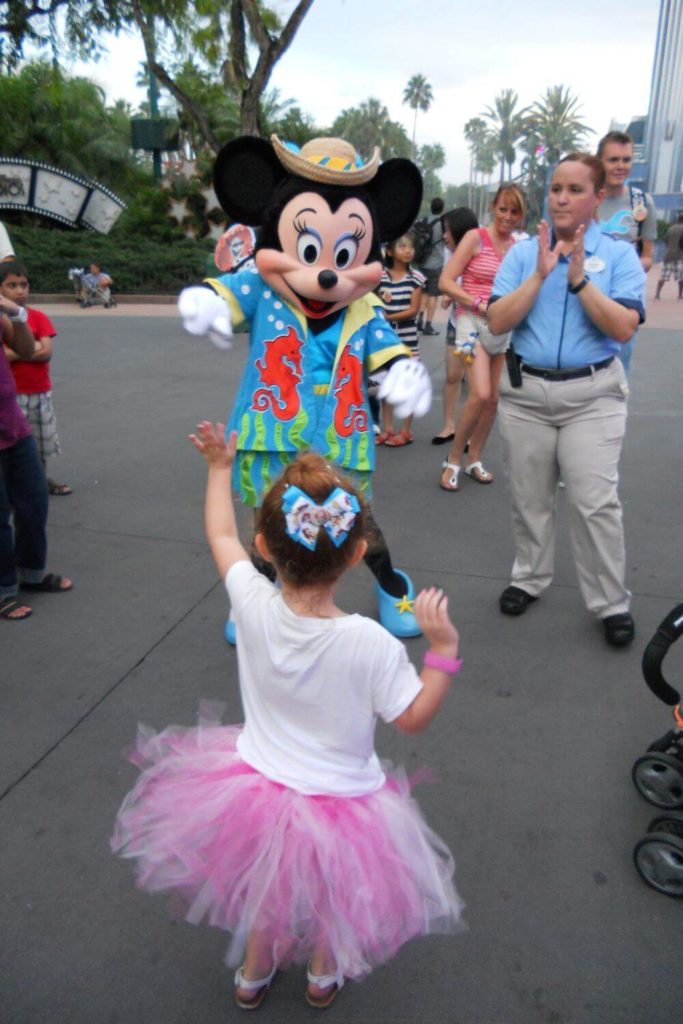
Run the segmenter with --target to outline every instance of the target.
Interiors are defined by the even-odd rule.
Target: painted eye
[[[358,242],[352,237],[346,237],[337,243],[334,250],[334,264],[337,269],[343,269],[354,262],[358,249]]]
[[[297,243],[297,255],[300,261],[305,264],[311,266],[317,264],[322,248],[321,243],[318,237],[311,232],[305,231],[299,235]]]

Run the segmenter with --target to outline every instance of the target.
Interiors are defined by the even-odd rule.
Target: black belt
[[[572,369],[548,369],[532,366],[521,361],[521,367],[524,373],[550,381],[567,381],[591,376],[593,373],[608,367],[613,363],[615,357],[613,356],[602,361],[583,367]]]

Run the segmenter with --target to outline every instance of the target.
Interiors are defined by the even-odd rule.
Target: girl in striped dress
[[[419,359],[418,336],[416,320],[420,307],[421,298],[426,279],[421,273],[411,267],[415,252],[412,236],[406,235],[387,246],[384,271],[379,286],[379,294],[386,307],[385,312],[386,318],[395,329],[400,341],[410,349],[413,357]],[[381,432],[375,438],[376,444],[391,447],[402,447],[412,442],[412,417],[404,418],[400,432],[394,432],[393,407],[383,401],[382,406]]]
[[[515,241],[513,233],[521,224],[526,213],[526,201],[523,193],[517,186],[510,184],[499,187],[492,205],[492,222],[488,228],[473,229],[466,234],[444,270],[440,280],[440,291],[456,300],[456,352],[460,351],[465,359],[469,396],[462,408],[456,424],[455,436],[447,458],[442,464],[441,488],[457,492],[460,484],[460,471],[483,485],[491,483],[494,476],[482,466],[482,454],[496,415],[500,374],[505,354],[489,355],[487,349],[500,349],[498,341],[494,342],[487,326],[487,307],[496,273],[505,255]],[[464,448],[469,439],[469,463],[463,466]]]

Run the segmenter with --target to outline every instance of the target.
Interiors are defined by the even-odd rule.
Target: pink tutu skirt
[[[225,961],[234,966],[243,961],[248,933],[257,931],[280,966],[306,962],[314,948],[330,949],[343,976],[357,979],[392,957],[407,940],[423,934],[455,931],[463,906],[453,886],[454,864],[448,848],[425,823],[403,775],[392,774],[380,791],[361,797],[309,796],[269,780],[242,761],[235,747],[241,728],[204,721],[196,728],[171,727],[156,735],[141,729],[132,760],[144,770],[118,813],[111,849],[136,861],[138,884],[149,892],[171,892],[183,898],[189,923],[207,922],[233,935]]]

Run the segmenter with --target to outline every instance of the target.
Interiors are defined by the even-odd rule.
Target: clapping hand
[[[208,421],[202,421],[197,427],[197,434],[189,434],[189,440],[205,459],[209,466],[221,468],[230,468],[234,462],[236,451],[237,432],[232,432],[227,442],[225,438],[225,427],[222,423],[213,424]]]
[[[568,271],[568,282],[571,287],[575,287],[581,283],[585,276],[584,264],[585,258],[584,237],[586,228],[582,225],[576,230],[575,235],[568,252],[566,254],[570,260]]]
[[[538,247],[537,270],[542,280],[546,278],[556,266],[561,255],[568,255],[570,248],[567,242],[561,241],[556,242],[555,247],[551,249],[551,229],[547,221],[543,220],[538,224]]]

